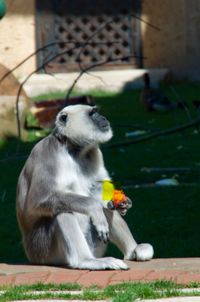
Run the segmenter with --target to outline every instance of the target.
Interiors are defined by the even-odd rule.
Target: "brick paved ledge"
[[[127,281],[140,281],[144,282],[156,280],[171,280],[183,284],[187,284],[191,282],[200,282],[200,258],[178,258],[176,259],[156,259],[146,262],[134,262],[126,261],[130,268],[128,271],[100,271],[78,270],[73,270],[64,268],[45,266],[22,265],[6,264],[0,264],[0,285],[11,285],[32,284],[40,282],[45,283],[78,283],[87,287],[94,284],[100,287],[104,287],[110,284],[115,284]]]

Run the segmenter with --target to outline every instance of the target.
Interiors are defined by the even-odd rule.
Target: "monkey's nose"
[[[101,116],[101,118],[99,120],[99,124],[100,128],[105,128],[109,126],[109,122],[108,121],[105,117]]]

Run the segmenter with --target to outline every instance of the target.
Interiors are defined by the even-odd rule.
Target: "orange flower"
[[[118,206],[120,203],[125,202],[126,202],[127,199],[123,191],[121,190],[117,190],[115,189],[113,193],[113,195],[112,200],[115,206]]]

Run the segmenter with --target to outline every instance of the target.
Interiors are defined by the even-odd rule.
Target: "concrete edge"
[[[150,74],[152,87],[157,87],[160,81],[166,76],[169,71],[165,68],[161,69],[127,69],[117,70],[95,71],[90,72],[83,75],[78,81],[74,89],[84,93],[93,90],[98,90],[114,92],[119,92],[125,89],[130,88],[143,88],[143,80],[142,78],[144,73],[147,72]],[[72,73],[54,74],[50,75],[48,74],[34,74],[24,85],[24,89],[28,96],[32,97],[53,92],[66,91],[69,89],[79,74],[79,72],[70,72]],[[25,78],[21,78],[20,80],[21,84]]]

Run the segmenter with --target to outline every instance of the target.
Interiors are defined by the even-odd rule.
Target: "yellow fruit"
[[[104,180],[102,183],[102,197],[103,201],[108,201],[112,200],[113,194],[115,189],[114,185],[111,180]]]

